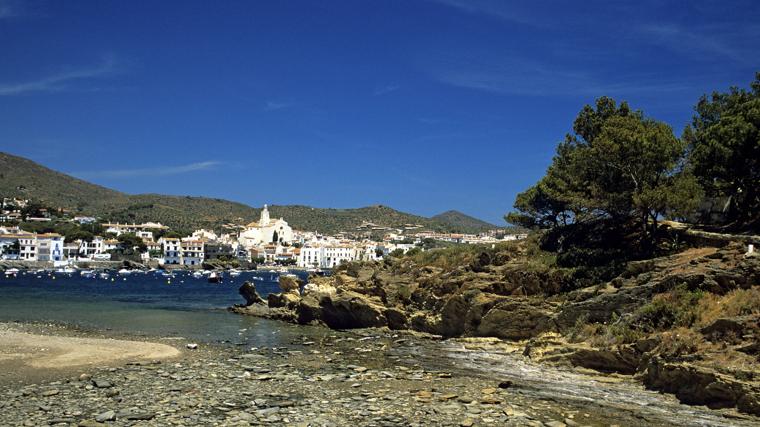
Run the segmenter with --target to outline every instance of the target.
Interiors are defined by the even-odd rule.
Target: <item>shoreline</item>
[[[202,343],[197,350],[182,351],[181,357],[159,360],[125,361],[55,372],[55,376],[0,387],[0,421],[13,425],[36,425],[66,423],[70,425],[131,425],[138,420],[147,421],[147,425],[187,424],[238,425],[260,424],[317,425],[503,425],[548,427],[630,425],[643,422],[648,425],[677,425],[668,417],[661,416],[668,404],[689,416],[694,410],[651,392],[647,395],[662,407],[646,410],[639,403],[600,399],[589,400],[583,395],[569,396],[562,387],[547,391],[546,386],[551,380],[538,383],[528,378],[512,377],[490,359],[483,360],[485,371],[468,368],[475,359],[505,351],[476,339],[440,341],[430,337],[381,329],[338,331],[322,328],[308,328],[300,338],[295,338],[283,347],[255,347]],[[10,326],[29,334],[113,342],[110,332],[37,324],[18,323]],[[710,420],[706,425],[752,425],[757,419],[729,412],[697,411],[690,420]],[[601,377],[575,372],[573,377],[578,384],[592,382],[592,387],[615,392],[615,387],[633,387],[627,381],[606,381]],[[135,337],[119,333],[118,338],[141,346],[168,342],[171,338]],[[547,369],[539,375],[565,375],[560,371]],[[464,347],[488,349],[466,352]],[[439,353],[454,351],[459,357]]]

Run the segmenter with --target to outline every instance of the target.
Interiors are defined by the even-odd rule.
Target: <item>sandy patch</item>
[[[174,347],[165,344],[111,339],[87,338],[41,335],[9,330],[0,330],[0,361],[16,363],[26,367],[42,369],[59,369],[88,366],[100,366],[132,361],[164,359],[179,356],[181,352]]]

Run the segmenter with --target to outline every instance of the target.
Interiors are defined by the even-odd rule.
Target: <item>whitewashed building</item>
[[[200,239],[194,239],[192,240],[184,240],[180,242],[181,260],[182,265],[190,266],[201,265],[204,259],[204,241]]]
[[[241,233],[238,240],[241,245],[248,249],[272,243],[276,244],[280,243],[285,244],[291,244],[293,241],[293,230],[283,218],[275,219],[271,219],[269,213],[267,205],[265,205],[261,213],[259,222],[250,222]]]
[[[177,265],[181,263],[181,255],[180,238],[169,238],[163,237],[158,241],[161,245],[162,250],[163,254],[163,264]]]
[[[39,234],[21,235],[18,240],[19,242],[19,259],[29,261],[60,261],[64,260],[64,237],[55,233],[49,233],[47,234]]]

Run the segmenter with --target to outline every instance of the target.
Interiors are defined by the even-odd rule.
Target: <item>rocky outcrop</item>
[[[736,407],[741,411],[760,416],[760,384],[756,381],[739,381],[734,378],[721,374],[709,369],[684,362],[676,363],[668,363],[656,357],[650,360],[643,378],[644,384],[651,388],[674,394],[683,403],[698,405],[705,405],[712,408],[719,408]]]
[[[254,283],[249,281],[245,281],[239,289],[239,294],[246,300],[245,306],[250,306],[254,304],[264,304],[265,302],[260,296],[257,292],[256,288]]]
[[[553,307],[545,303],[522,299],[505,301],[490,309],[482,318],[475,332],[477,336],[494,337],[511,340],[520,340],[533,337],[545,332],[557,330],[553,317]]]

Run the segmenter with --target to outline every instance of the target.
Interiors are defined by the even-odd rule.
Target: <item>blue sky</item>
[[[305,204],[323,207],[356,207],[379,204],[426,216],[454,208],[501,225],[517,194],[541,177],[581,106],[604,94],[623,100],[653,117],[668,122],[679,136],[701,94],[735,85],[746,87],[760,68],[760,1],[584,1],[405,0],[164,2],[0,0],[0,149],[106,186],[132,193],[152,192],[220,197],[252,204]]]

